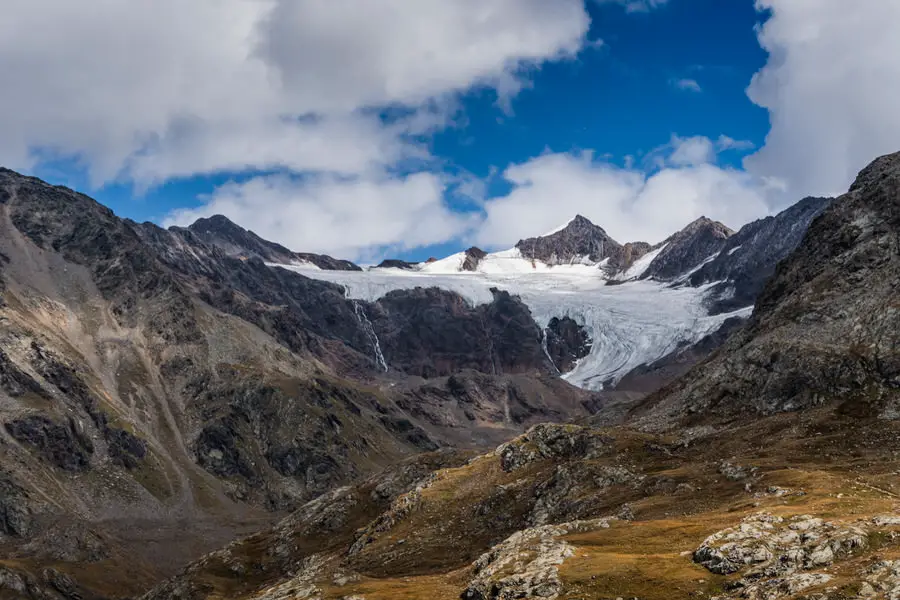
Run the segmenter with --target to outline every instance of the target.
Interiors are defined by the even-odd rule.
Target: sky
[[[375,0],[89,0],[91,10],[69,0],[5,0],[0,35],[0,164],[88,193],[124,217],[166,225],[186,225],[201,217],[220,213],[264,237],[299,251],[321,252],[366,263],[394,256],[415,261],[475,245],[492,251],[552,229],[582,213],[620,241],[660,241],[701,215],[717,219],[734,228],[782,209],[808,195],[837,195],[846,190],[858,171],[878,155],[900,150],[900,82],[900,0]]]

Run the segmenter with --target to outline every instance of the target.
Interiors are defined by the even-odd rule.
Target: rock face
[[[540,261],[550,265],[566,264],[587,259],[595,263],[607,258],[618,260],[622,253],[622,246],[608,235],[604,229],[596,225],[581,215],[577,215],[566,227],[548,236],[521,240],[515,245],[523,257]]]
[[[727,239],[716,257],[690,276],[690,284],[696,286],[716,282],[722,282],[715,291],[714,301],[711,307],[714,312],[727,312],[753,304],[767,282],[775,272],[776,265],[794,251],[800,243],[812,221],[824,211],[833,200],[829,198],[806,198],[775,216],[756,221],[746,225]]]
[[[879,158],[862,171],[848,193],[832,202],[819,218],[814,220],[798,249],[782,263],[760,297],[750,325],[732,337],[713,359],[699,366],[670,389],[651,398],[641,410],[646,426],[672,426],[685,420],[752,413],[769,414],[840,402],[850,413],[895,418],[900,414],[900,309],[896,305],[900,271],[900,153]]]
[[[787,519],[766,513],[745,517],[740,526],[719,532],[709,537],[693,555],[695,561],[713,573],[721,575],[741,574],[739,578],[728,586],[736,592],[718,597],[722,600],[733,598],[760,600],[787,598],[814,588],[821,589],[835,577],[827,572],[833,564],[850,559],[867,550],[871,534],[894,536],[893,532],[871,531],[879,526],[877,518],[874,523],[845,524],[830,522],[808,515],[798,515]],[[896,577],[893,573],[893,563],[878,563],[861,577],[861,589],[871,589],[871,594],[861,594],[856,597],[876,597],[876,587],[888,592],[896,589]]]
[[[663,281],[672,281],[690,272],[721,251],[734,232],[722,223],[701,217],[663,242],[665,247],[654,259],[641,277]]]
[[[390,292],[372,306],[369,315],[387,363],[405,373],[427,377],[437,377],[468,369],[494,374],[534,371],[544,372],[551,368],[541,346],[542,335],[526,306],[517,298],[504,291],[492,290],[494,299],[491,304],[472,307],[456,294],[434,288]]]
[[[266,262],[283,263],[290,263],[298,261],[308,262],[324,270],[360,271],[361,268],[349,261],[335,259],[326,255],[293,252],[278,244],[263,239],[251,231],[247,231],[220,214],[212,217],[199,219],[187,228],[192,233],[205,243],[223,251],[226,255],[242,259],[257,258]],[[172,228],[177,231],[181,228]]]
[[[621,270],[626,270],[632,266],[634,262],[638,260],[653,250],[653,246],[646,242],[631,242],[624,244],[622,249],[621,258],[618,265]]]
[[[487,255],[487,253],[476,247],[472,247],[465,251],[465,257],[461,269],[465,271],[473,272],[477,270],[479,264]]]
[[[569,317],[557,318],[553,317],[549,323],[544,335],[547,354],[558,371],[563,374],[572,370],[579,359],[586,357],[590,353],[592,346],[592,341],[585,328]]]

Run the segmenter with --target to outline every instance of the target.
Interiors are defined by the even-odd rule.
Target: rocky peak
[[[694,221],[665,241],[665,247],[649,266],[643,277],[666,281],[674,280],[685,275],[695,269],[712,256],[721,251],[729,237],[735,232],[721,223],[710,219],[704,216]]]
[[[288,264],[298,261],[308,262],[324,270],[362,270],[350,261],[335,259],[330,256],[310,253],[296,253],[279,244],[264,239],[253,232],[241,227],[222,215],[215,215],[208,218],[200,218],[186,229],[205,243],[220,249],[228,256],[245,259],[256,258],[267,262]],[[173,229],[183,231],[182,227]]]
[[[606,258],[618,258],[623,247],[608,235],[606,231],[581,215],[576,215],[564,228],[549,235],[521,240],[516,245],[522,255],[552,265],[569,263],[587,258],[593,262],[599,262]]]
[[[258,258],[267,262],[290,262],[293,258],[293,253],[288,249],[278,244],[265,240],[254,233],[239,226],[223,215],[216,215],[206,218],[200,218],[186,229],[208,244],[217,247],[229,256],[241,258]]]

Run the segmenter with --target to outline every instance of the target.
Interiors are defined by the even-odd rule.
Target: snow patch
[[[537,237],[540,238],[548,237],[557,233],[567,228],[575,219],[574,217],[565,223]]]
[[[289,266],[297,269],[298,270],[304,270],[321,271],[322,269],[318,266],[311,262],[298,259],[294,259]],[[266,263],[270,266],[285,266],[279,264],[271,263]]]

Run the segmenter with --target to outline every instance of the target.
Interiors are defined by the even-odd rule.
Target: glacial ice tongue
[[[602,270],[595,268],[557,268],[535,272],[461,273],[434,273],[393,269],[376,269],[360,272],[312,270],[293,265],[271,265],[293,270],[312,278],[329,281],[346,287],[349,298],[374,302],[392,290],[435,287],[457,293],[473,305],[492,302],[492,287],[520,296],[541,328],[546,328],[552,318],[568,317],[585,327],[592,340],[592,352],[562,377],[575,386],[597,391],[607,384],[616,383],[632,369],[659,359],[686,343],[693,343],[716,330],[730,316],[751,314],[751,307],[733,313],[710,316],[702,303],[709,286],[700,288],[683,287],[675,288],[653,281],[633,281],[609,286]]]

